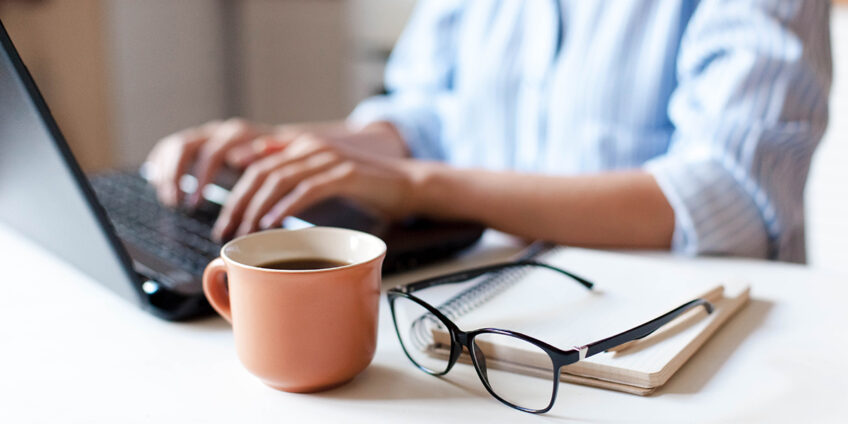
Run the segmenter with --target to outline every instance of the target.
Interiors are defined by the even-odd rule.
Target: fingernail
[[[171,189],[171,203],[173,207],[177,207],[181,206],[183,200],[180,195],[179,190],[180,189]]]
[[[236,232],[236,236],[242,236],[248,234],[250,231],[249,227],[245,224],[243,224],[239,226],[237,231]]]
[[[265,230],[269,229],[273,225],[273,221],[274,221],[272,217],[266,215],[261,219],[259,224],[262,229]]]
[[[167,206],[171,207],[175,207],[176,205],[176,195],[174,191],[169,187],[165,189],[163,198]]]
[[[166,195],[164,191],[157,191],[156,196],[159,202],[165,205],[168,205],[169,200]]]
[[[213,240],[219,242],[222,240],[223,236],[222,232],[216,225],[212,230],[210,235]]]

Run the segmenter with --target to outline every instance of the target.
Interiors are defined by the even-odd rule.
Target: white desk
[[[806,422],[846,421],[848,413],[848,278],[791,265],[732,259],[698,259],[705,273],[747,277],[753,284],[753,301],[709,342],[658,394],[647,398],[562,383],[554,410],[541,417],[514,411],[491,398],[469,368],[458,365],[445,380],[431,377],[412,367],[400,349],[383,299],[377,355],[371,366],[347,386],[319,394],[301,395],[284,393],[267,388],[243,370],[235,355],[231,331],[221,318],[178,324],[162,321],[132,307],[88,278],[0,225],[0,269],[3,292],[0,296],[0,423],[119,422],[191,423],[198,422],[427,422],[539,422],[577,420],[600,422],[637,421],[698,422],[783,421]],[[489,237],[481,248],[463,260],[465,264],[515,251],[502,238]],[[398,278],[385,282],[385,288],[398,283]]]

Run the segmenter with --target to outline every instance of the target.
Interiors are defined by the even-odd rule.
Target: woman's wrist
[[[406,158],[411,156],[405,141],[395,126],[388,122],[375,122],[365,127],[364,130],[372,132],[379,141],[382,153],[394,157]]]
[[[406,172],[410,183],[408,191],[407,204],[411,213],[438,218],[465,218],[463,213],[467,199],[459,193],[463,193],[462,178],[456,175],[462,171],[440,162],[413,160],[407,160]]]
[[[400,162],[407,184],[403,201],[403,208],[408,215],[418,215],[427,214],[430,204],[432,200],[429,196],[430,185],[434,170],[432,169],[434,164],[414,159],[407,159]]]
[[[359,150],[388,157],[401,158],[406,158],[410,156],[407,146],[402,137],[393,124],[383,121],[377,121],[360,128],[353,128],[348,125],[349,135],[344,143]]]

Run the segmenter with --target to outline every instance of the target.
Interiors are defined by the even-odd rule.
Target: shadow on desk
[[[191,321],[169,323],[170,325],[188,327],[193,331],[204,332],[209,332],[232,331],[232,327],[230,323],[216,314],[214,314],[207,317],[201,318]]]
[[[332,390],[309,395],[332,399],[361,400],[423,399],[432,398],[457,398],[456,391],[439,390],[435,385],[450,383],[456,387],[460,388],[462,392],[459,396],[476,397],[489,395],[478,381],[479,389],[471,384],[453,382],[450,378],[437,378],[424,374],[418,376],[376,363],[372,363],[369,367],[349,383]]]
[[[701,348],[664,387],[657,391],[653,396],[661,396],[668,393],[699,393],[706,384],[721,368],[730,356],[764,323],[774,304],[768,301],[756,299],[751,299],[748,305],[744,307]]]
[[[501,404],[488,393],[471,367],[459,365],[453,369],[449,375],[439,378],[427,375],[422,372],[420,376],[413,376],[408,372],[402,371],[383,365],[372,363],[365,371],[349,383],[335,389],[307,395],[327,399],[353,401],[376,401],[418,399],[476,399],[487,403],[504,414],[518,414],[523,418],[525,413],[512,410]],[[549,413],[544,416],[547,420],[570,421],[576,418],[560,415],[556,413]],[[591,419],[587,422],[608,422]],[[580,420],[586,421],[585,417]]]

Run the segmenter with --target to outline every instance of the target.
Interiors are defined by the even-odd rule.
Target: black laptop
[[[200,278],[206,263],[218,255],[220,246],[209,238],[212,224],[220,206],[211,200],[189,215],[161,206],[156,200],[154,191],[139,172],[108,172],[87,177],[80,168],[4,28],[0,22],[0,183],[0,220],[62,257],[123,297],[162,318],[177,320],[203,315],[212,312],[202,293]],[[388,247],[384,273],[398,272],[445,258],[475,243],[483,231],[480,225],[458,222],[436,222],[419,218],[391,224],[343,199],[331,199],[285,222],[284,226],[295,227],[317,225],[344,227],[370,232],[384,239]],[[226,187],[208,186],[202,190],[216,193],[226,195]],[[192,178],[187,175],[181,185],[190,187]]]

